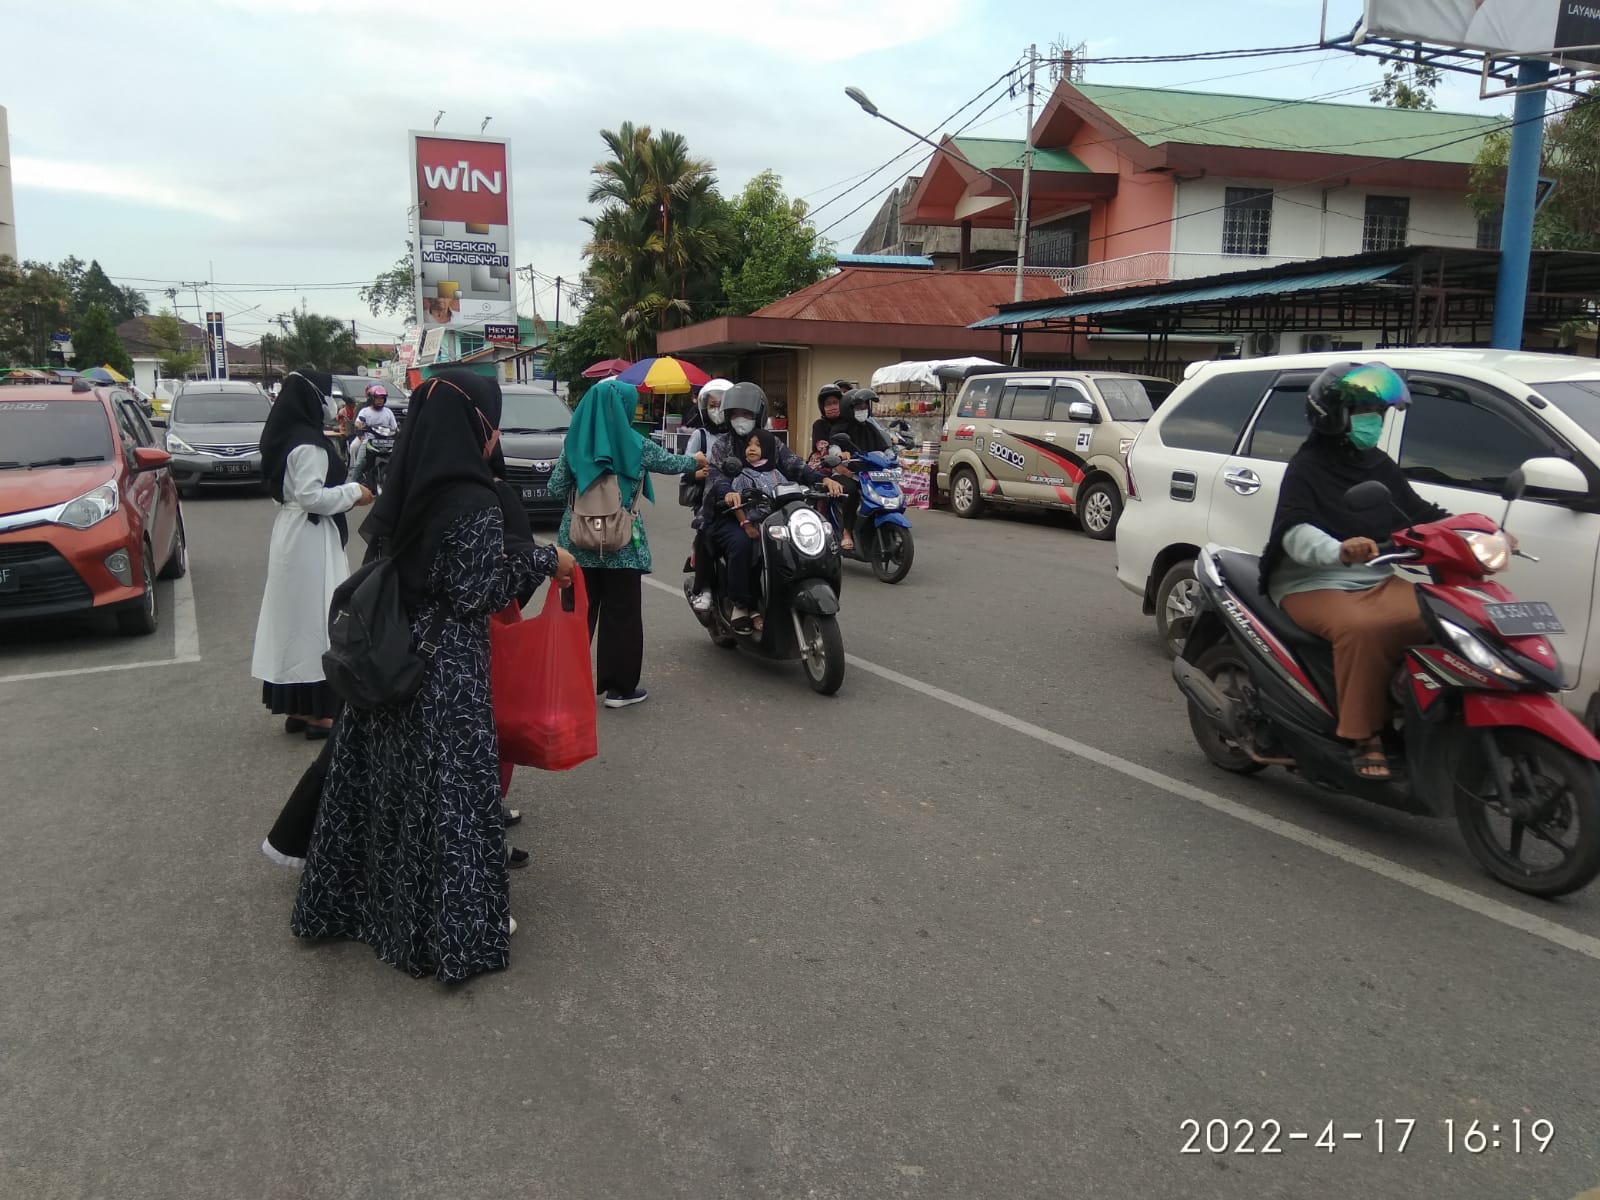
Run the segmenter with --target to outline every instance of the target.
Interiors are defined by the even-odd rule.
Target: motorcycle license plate
[[[1544,602],[1517,602],[1509,603],[1485,604],[1485,612],[1499,635],[1509,637],[1562,634],[1566,631],[1551,605]]]
[[[547,497],[548,493],[546,488],[541,486],[521,486],[520,491],[521,499],[526,502],[543,499]]]
[[[216,473],[223,475],[243,475],[251,473],[253,468],[251,463],[244,462],[229,463],[225,462],[216,464]]]

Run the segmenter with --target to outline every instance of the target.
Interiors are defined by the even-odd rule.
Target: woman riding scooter
[[[703,503],[708,473],[715,468],[715,460],[709,457],[716,440],[728,429],[722,408],[723,396],[734,385],[728,379],[716,378],[701,387],[697,401],[699,423],[691,435],[685,454],[706,453],[709,464],[684,477],[680,493],[683,502],[694,506],[695,511],[690,524],[695,531],[692,554],[693,578],[691,604],[697,612],[709,612],[712,551],[703,514]]]
[[[835,430],[835,436],[843,436],[847,449],[856,454],[893,449],[892,439],[871,416],[871,406],[880,399],[873,388],[856,388],[843,397],[850,416],[843,430]],[[852,532],[860,502],[860,483],[846,466],[840,465],[833,471],[845,487],[845,499],[840,506],[841,547],[847,553],[853,552],[855,544]]]

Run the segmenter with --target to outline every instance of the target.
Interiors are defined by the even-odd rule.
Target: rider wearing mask
[[[879,399],[872,388],[856,388],[843,397],[850,416],[832,435],[848,454],[892,450],[892,440],[871,415],[871,405]],[[860,500],[860,484],[848,467],[842,464],[834,472],[844,483],[846,497],[841,514],[841,547],[847,552],[854,550],[853,527]]]
[[[733,385],[728,379],[716,378],[701,387],[697,402],[698,424],[691,436],[685,452],[689,454],[704,453],[708,455],[708,465],[699,468],[691,475],[683,478],[704,482],[717,464],[709,456],[715,442],[727,429],[726,418],[722,410],[723,397]],[[693,573],[691,604],[697,612],[707,612],[711,604],[710,592],[712,551],[702,507],[697,508],[691,522],[695,532],[692,555]]]
[[[1419,497],[1397,464],[1379,448],[1385,412],[1411,403],[1405,382],[1383,363],[1332,365],[1310,385],[1305,405],[1312,433],[1286,466],[1269,540],[1261,559],[1261,587],[1299,627],[1332,643],[1338,710],[1337,736],[1350,741],[1357,774],[1369,780],[1387,780],[1391,774],[1380,733],[1390,718],[1389,685],[1407,647],[1429,640],[1413,584],[1390,570],[1362,566],[1380,553],[1378,544],[1409,525],[1440,520],[1450,514]],[[1374,479],[1386,484],[1394,504],[1352,509],[1343,498],[1351,486]]]
[[[827,453],[826,444],[834,434],[843,431],[845,419],[842,410],[844,390],[836,383],[829,383],[820,388],[817,396],[820,416],[812,425],[809,458],[813,466],[819,466],[821,457]]]
[[[352,445],[354,454],[351,476],[361,482],[370,431],[381,428],[393,431],[398,430],[398,422],[393,410],[387,407],[387,389],[383,384],[374,383],[367,386],[365,393],[367,403],[355,417],[356,438]]]

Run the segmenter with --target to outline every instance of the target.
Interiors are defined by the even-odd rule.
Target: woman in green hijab
[[[634,516],[632,539],[618,550],[602,554],[574,547],[570,537],[572,510],[570,499],[610,472],[616,476],[623,509],[634,510],[640,498],[655,501],[649,474],[681,475],[706,464],[705,454],[673,455],[632,428],[631,418],[637,403],[637,389],[614,379],[603,381],[587,391],[577,406],[549,486],[552,495],[569,495],[569,503],[560,525],[558,544],[572,553],[583,572],[588,601],[588,620],[591,639],[597,638],[596,690],[604,692],[606,707],[623,708],[646,700],[647,692],[639,686],[643,656],[642,577],[653,564],[643,523]]]

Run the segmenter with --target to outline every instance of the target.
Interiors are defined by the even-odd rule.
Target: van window
[[[1456,384],[1413,378],[1408,382],[1412,402],[1404,423],[1398,465],[1411,480],[1498,494],[1510,473],[1528,459],[1558,453],[1552,440],[1512,417],[1510,404],[1486,392]]]
[[[1100,377],[1095,382],[1105,402],[1106,409],[1112,421],[1131,422],[1148,421],[1153,414],[1154,406],[1143,381],[1135,379],[1123,379]]]
[[[1048,382],[1041,382],[1009,385],[1004,390],[996,416],[1000,419],[1023,421],[1045,421],[1049,408],[1050,387]]]
[[[1174,448],[1223,454],[1231,454],[1241,433],[1276,373],[1271,371],[1219,373],[1204,381],[1175,404],[1160,427],[1160,439],[1166,445]]]
[[[962,417],[980,417],[993,416],[1003,382],[1001,377],[987,377],[968,380],[962,396],[958,415]]]
[[[1067,422],[1072,420],[1069,411],[1071,403],[1089,403],[1093,408],[1093,402],[1079,383],[1059,382],[1053,386],[1050,419],[1059,422]]]

